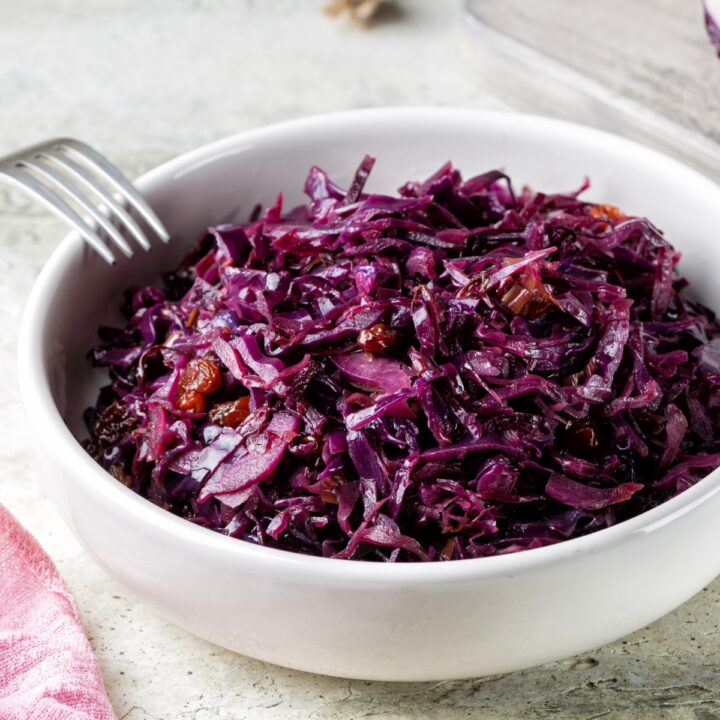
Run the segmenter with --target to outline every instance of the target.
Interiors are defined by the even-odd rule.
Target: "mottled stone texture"
[[[457,54],[458,27],[455,3],[438,0],[405,0],[404,13],[365,33],[341,21],[330,21],[319,12],[322,3],[291,0],[1,0],[0,11],[0,154],[43,138],[64,134],[81,137],[108,153],[131,177],[179,152],[242,129],[303,114],[363,106],[430,104],[503,107],[478,85]],[[717,582],[676,612],[643,631],[591,654],[505,677],[431,684],[395,684],[355,682],[312,676],[260,663],[214,647],[172,626],[143,607],[97,567],[73,539],[45,498],[31,463],[22,426],[15,367],[16,330],[25,296],[46,257],[62,233],[61,225],[20,196],[0,188],[0,308],[4,327],[0,337],[0,498],[35,535],[52,556],[77,599],[118,717],[127,720],[295,719],[340,720],[359,718],[454,720],[462,718],[613,718],[707,720],[720,717],[720,586]]]

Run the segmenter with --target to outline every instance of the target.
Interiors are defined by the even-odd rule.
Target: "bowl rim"
[[[627,541],[640,538],[669,525],[720,491],[720,467],[680,494],[651,509],[608,528],[551,545],[508,554],[446,562],[386,563],[362,560],[342,561],[257,545],[221,534],[168,512],[119,483],[87,454],[65,423],[51,393],[47,373],[43,367],[41,333],[48,294],[60,283],[82,248],[82,240],[73,231],[65,236],[49,257],[32,287],[22,316],[18,345],[20,390],[28,422],[45,428],[43,452],[55,455],[76,483],[82,484],[84,493],[98,494],[131,517],[183,543],[200,545],[231,561],[324,581],[392,584],[465,582],[513,575],[599,553]],[[720,202],[720,187],[702,174],[657,151],[620,136],[577,123],[522,113],[462,108],[396,107],[332,112],[289,120],[241,132],[186,152],[142,174],[136,185],[144,192],[247,146],[270,143],[276,138],[304,131],[369,123],[446,122],[473,121],[480,128],[494,125],[537,134],[560,134],[583,142],[602,144],[609,149],[633,154],[638,160],[674,177],[677,183],[687,183]]]

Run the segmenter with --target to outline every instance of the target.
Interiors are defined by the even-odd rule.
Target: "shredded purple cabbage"
[[[396,196],[363,193],[374,160],[366,156],[348,190],[340,189],[320,168],[312,167],[305,185],[310,203],[283,213],[282,199],[243,225],[213,227],[161,287],[146,287],[126,293],[124,329],[101,328],[102,343],[91,352],[93,364],[108,367],[111,381],[88,414],[88,450],[117,479],[152,502],[192,522],[256,544],[327,557],[391,561],[427,561],[471,558],[540,547],[608,527],[668,500],[720,465],[720,328],[712,312],[686,295],[686,282],[675,273],[679,255],[650,221],[585,201],[573,194],[516,193],[506,175],[495,170],[466,180],[448,163],[425,182],[408,182]]]

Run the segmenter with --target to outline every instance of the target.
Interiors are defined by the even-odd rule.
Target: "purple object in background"
[[[717,0],[707,0],[705,4],[705,21],[708,33],[720,57],[720,2]]]

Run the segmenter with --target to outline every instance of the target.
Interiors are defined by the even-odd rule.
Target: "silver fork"
[[[112,264],[117,260],[107,241],[109,241],[127,257],[132,257],[133,249],[125,236],[132,236],[145,251],[151,248],[151,240],[128,211],[134,209],[158,238],[166,244],[170,236],[163,224],[149,205],[122,173],[102,155],[86,144],[72,139],[60,138],[32,146],[0,159],[0,174],[42,202],[53,212],[72,226],[103,259]],[[72,202],[89,217],[83,218],[67,201]],[[84,190],[88,190],[96,196],[92,200]],[[104,207],[98,206],[98,200]]]

